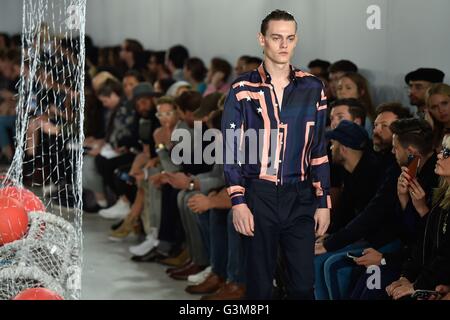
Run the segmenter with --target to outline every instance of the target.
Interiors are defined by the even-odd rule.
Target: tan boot
[[[188,259],[189,261],[190,256],[187,249],[183,249],[183,250],[178,256],[174,257],[168,258],[158,261],[160,263],[168,266],[179,267],[183,265]]]
[[[128,215],[122,224],[119,228],[111,232],[109,238],[112,241],[121,241],[128,237],[130,234],[134,234],[135,228],[134,226],[137,219]]]

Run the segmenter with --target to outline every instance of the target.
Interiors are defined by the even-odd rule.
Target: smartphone
[[[416,290],[412,296],[410,296],[414,299],[427,300],[434,295],[437,299],[440,295],[440,293],[436,291],[430,290]]]
[[[363,255],[361,251],[361,254],[357,253],[349,252],[347,252],[347,257],[351,259],[355,259],[359,258]]]
[[[411,178],[412,179],[416,178],[417,173],[417,169],[420,163],[420,159],[418,156],[410,155],[408,158],[408,174]]]
[[[116,173],[118,178],[122,181],[128,184],[133,185],[137,182],[136,181],[135,177],[131,176],[126,172],[122,171],[120,171]]]

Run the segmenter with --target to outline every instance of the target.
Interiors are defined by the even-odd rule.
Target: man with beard
[[[315,259],[316,269],[322,278],[316,279],[316,299],[336,299],[347,298],[340,293],[347,291],[350,284],[352,266],[345,262],[347,252],[361,253],[363,247],[369,245],[373,248],[378,249],[391,242],[397,237],[397,226],[395,215],[397,196],[397,179],[401,172],[392,152],[392,132],[389,126],[396,120],[410,117],[409,111],[400,104],[396,103],[381,104],[377,109],[377,117],[374,124],[373,139],[373,148],[378,158],[380,170],[384,173],[384,177],[376,192],[364,209],[357,214],[345,227],[321,241],[317,241],[315,250],[316,256],[325,255]],[[320,283],[325,284],[326,287],[319,288]],[[364,242],[354,243],[363,238]],[[340,273],[338,278],[338,268]]]
[[[425,96],[428,88],[434,83],[442,83],[445,75],[441,70],[430,68],[420,68],[416,70],[409,73],[405,77],[405,81],[408,87],[408,95],[410,100],[410,104],[417,107],[417,114],[420,118],[424,118],[424,113],[426,105],[425,100]]]

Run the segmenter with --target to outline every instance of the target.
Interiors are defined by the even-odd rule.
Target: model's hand
[[[236,231],[244,235],[249,236],[254,236],[254,219],[252,214],[250,210],[246,204],[241,204],[233,206],[232,212],[233,210],[233,223]]]
[[[315,221],[315,226],[316,236],[320,236],[324,235],[328,228],[330,223],[330,209],[324,208],[318,208],[315,213],[314,217]]]

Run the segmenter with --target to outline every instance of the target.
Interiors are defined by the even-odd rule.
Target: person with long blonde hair
[[[423,238],[421,242],[404,267],[400,278],[386,288],[387,294],[396,300],[410,297],[418,290],[433,290],[442,285],[450,285],[450,177],[450,135],[446,135],[443,140],[442,145],[442,149],[438,156],[438,160],[435,169],[435,173],[440,176],[440,185],[434,190],[432,206],[427,216],[427,220]],[[420,193],[421,189],[413,191]]]
[[[425,119],[433,126],[434,136],[433,143],[438,152],[441,146],[442,140],[445,134],[450,132],[450,86],[446,84],[440,83],[438,84],[434,84],[427,90],[425,100],[426,98]]]

